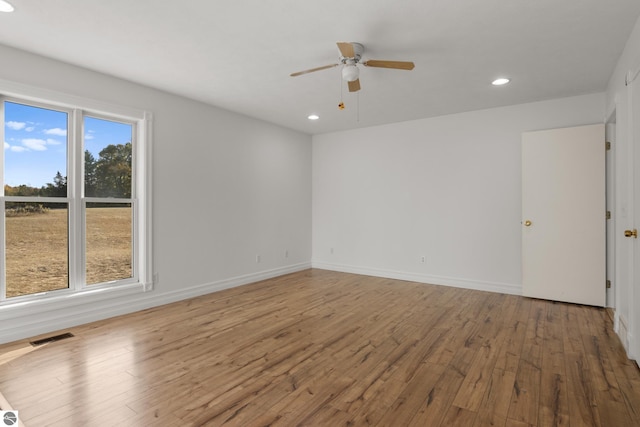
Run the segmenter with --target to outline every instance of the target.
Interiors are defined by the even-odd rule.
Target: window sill
[[[17,314],[23,314],[25,310],[35,313],[41,313],[63,309],[67,310],[73,307],[142,293],[146,290],[143,283],[132,283],[117,286],[83,290],[84,291],[62,293],[59,295],[48,295],[37,298],[13,302],[9,299],[0,305],[0,321],[13,318]]]

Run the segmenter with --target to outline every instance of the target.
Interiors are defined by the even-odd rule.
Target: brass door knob
[[[627,237],[632,237],[637,238],[638,236],[637,228],[632,230],[625,230],[624,234],[626,238]]]
[[[524,223],[525,226],[528,227],[532,225],[532,222],[530,220],[526,220]]]

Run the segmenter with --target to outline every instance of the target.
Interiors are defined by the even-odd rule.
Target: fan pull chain
[[[361,122],[360,121],[360,100],[359,93],[360,93],[359,91],[356,93],[357,97],[357,104],[356,108],[357,112],[356,114],[357,118],[357,123]]]
[[[344,110],[345,106],[344,107],[343,96],[343,85],[342,78],[340,75],[340,81],[339,85],[340,89],[340,101],[338,105],[338,109],[340,110]]]

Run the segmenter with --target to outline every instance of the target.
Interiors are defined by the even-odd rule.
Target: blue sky
[[[11,186],[17,186],[23,184],[38,188],[52,182],[58,170],[63,176],[67,176],[67,113],[19,104],[5,101],[4,134],[4,183]],[[84,128],[84,139],[85,149],[89,150],[97,160],[102,149],[111,144],[122,144],[131,141],[132,125],[88,117],[85,117]]]

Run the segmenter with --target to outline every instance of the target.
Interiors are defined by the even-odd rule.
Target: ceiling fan
[[[342,77],[348,84],[349,92],[358,92],[361,88],[359,78],[359,70],[357,66],[358,62],[367,67],[385,68],[407,70],[412,70],[415,66],[413,62],[404,61],[370,60],[360,62],[364,49],[363,44],[352,42],[338,42],[337,45],[340,52],[339,63],[327,65],[293,73],[290,75],[293,77],[330,68],[336,67],[342,64]]]

